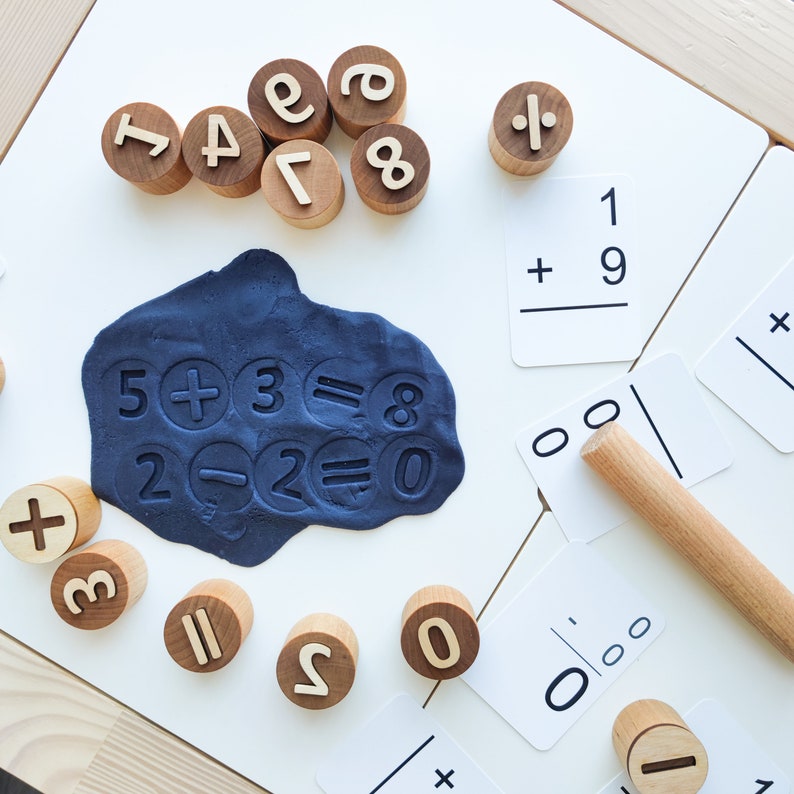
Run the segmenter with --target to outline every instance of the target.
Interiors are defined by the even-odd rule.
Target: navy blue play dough
[[[310,524],[369,530],[403,514],[420,514],[436,510],[460,483],[465,467],[455,428],[455,397],[449,379],[423,342],[375,314],[344,311],[313,302],[300,292],[295,274],[283,258],[267,250],[249,250],[218,272],[211,271],[128,312],[99,333],[84,360],[82,379],[92,435],[91,481],[94,492],[169,540],[190,544],[240,565],[253,566],[269,558],[291,537]]]

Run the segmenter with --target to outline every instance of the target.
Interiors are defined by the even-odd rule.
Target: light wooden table
[[[48,794],[118,794],[158,790],[189,792],[251,792],[263,790],[214,762],[4,634],[0,633],[0,766]],[[775,142],[794,145],[794,4],[788,0],[566,0],[565,5],[766,128]],[[0,161],[6,153],[95,0],[1,0],[0,21]]]

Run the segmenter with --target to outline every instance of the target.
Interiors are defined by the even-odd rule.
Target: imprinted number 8
[[[385,187],[391,190],[399,190],[411,183],[415,176],[415,169],[409,162],[400,159],[403,153],[402,145],[398,139],[392,136],[386,136],[375,141],[367,148],[366,155],[368,163],[375,168],[382,169],[381,179]],[[385,160],[379,156],[381,149],[388,149],[390,153],[389,158]],[[401,176],[395,178],[395,172],[400,172]]]

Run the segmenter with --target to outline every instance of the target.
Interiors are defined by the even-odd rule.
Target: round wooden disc
[[[6,375],[6,371],[3,362],[2,358],[0,358],[0,392],[2,392],[5,383]]]
[[[265,144],[258,127],[248,116],[237,109],[225,106],[214,106],[201,111],[192,118],[185,129],[182,142],[182,152],[186,163],[191,172],[215,192],[223,196],[233,198],[248,196],[259,190],[261,169],[265,156]],[[216,141],[210,142],[211,135],[217,136]]]
[[[567,99],[558,89],[543,82],[525,82],[515,86],[505,93],[498,103],[492,121],[488,137],[489,148],[494,159],[501,167],[511,173],[522,176],[537,174],[549,167],[568,141],[573,127],[573,113]]]
[[[478,626],[470,603],[462,593],[449,586],[434,585],[423,588],[410,597],[404,608],[402,618],[401,646],[404,657],[413,670],[425,677],[435,680],[446,680],[459,676],[470,667],[479,652],[480,638]]]
[[[251,117],[270,143],[275,146],[292,139],[307,139],[323,144],[330,132],[333,120],[331,108],[322,78],[312,67],[301,61],[292,59],[278,59],[263,66],[254,76],[249,86],[248,104]]]
[[[57,613],[65,622],[74,627],[89,630],[104,628],[112,623],[141,598],[147,582],[147,569],[144,559],[134,547],[120,540],[108,540],[95,543],[61,563],[52,578],[50,592],[51,600]]]
[[[332,153],[320,144],[309,140],[295,140],[281,144],[269,154],[261,170],[261,187],[266,199],[272,208],[287,222],[299,228],[316,228],[328,223],[339,213],[344,201],[344,185],[338,165]]]
[[[705,749],[699,739],[693,734],[679,714],[670,706],[662,701],[651,699],[642,699],[629,704],[618,715],[613,723],[612,739],[618,758],[640,794],[660,794],[671,791],[694,794],[702,787],[708,772],[708,759]]]
[[[356,142],[351,153],[351,173],[359,196],[371,209],[384,214],[399,214],[412,210],[426,194],[430,169],[430,157],[427,147],[419,135],[409,128],[398,124],[381,124],[364,132]]]
[[[290,632],[277,660],[276,676],[281,690],[290,701],[304,708],[316,710],[328,708],[340,702],[350,690],[354,681],[358,656],[358,642],[352,628],[341,618],[325,613],[318,613],[308,616],[297,623]]]
[[[23,487],[10,495],[0,509],[0,540],[11,554],[25,562],[44,563],[53,561],[72,549],[86,542],[95,534],[101,519],[101,505],[88,484],[74,477],[62,476],[44,482]]]
[[[164,641],[169,654],[181,667],[193,672],[212,672],[225,666],[234,658],[251,629],[253,621],[253,605],[244,590],[234,583],[223,579],[211,579],[196,585],[169,613],[164,626]]]
[[[101,140],[103,153],[107,162],[115,172],[144,191],[152,194],[161,195],[174,193],[188,183],[191,173],[184,161],[181,149],[181,133],[174,119],[161,108],[149,103],[138,102],[123,106],[112,114],[104,126]]]
[[[407,85],[404,71],[400,63],[391,53],[377,46],[364,45],[352,48],[340,55],[331,67],[328,78],[328,94],[335,118],[341,129],[351,137],[357,138],[369,128],[386,123],[400,123],[404,120],[406,111]]]

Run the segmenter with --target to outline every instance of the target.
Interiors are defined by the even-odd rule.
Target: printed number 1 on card
[[[516,182],[506,190],[505,234],[513,360],[521,366],[533,366],[633,359],[641,347],[638,318],[635,201],[632,181],[624,174],[589,177],[555,179],[532,183]]]

